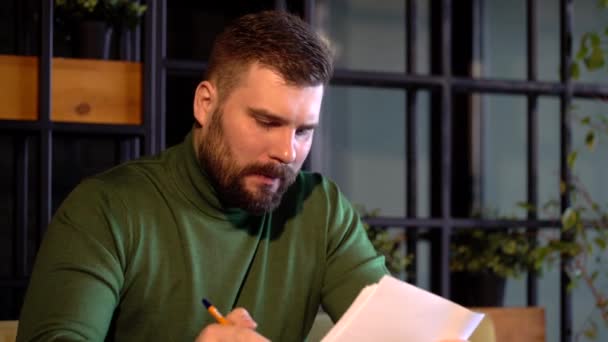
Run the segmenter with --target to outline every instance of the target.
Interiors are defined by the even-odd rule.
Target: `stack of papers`
[[[342,317],[321,341],[324,342],[391,341],[436,342],[446,339],[458,339],[467,340],[484,317],[484,314],[473,312],[444,298],[389,276],[384,276],[378,283],[365,287]]]

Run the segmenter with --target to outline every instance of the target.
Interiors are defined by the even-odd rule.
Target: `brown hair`
[[[238,82],[240,77],[252,64],[256,62],[277,72],[288,84],[302,86],[314,86],[328,83],[333,70],[333,59],[328,44],[307,24],[298,17],[289,13],[277,11],[266,11],[243,16],[232,23],[216,38],[211,53],[207,73],[207,79],[217,82],[217,86],[220,99],[225,97]]]

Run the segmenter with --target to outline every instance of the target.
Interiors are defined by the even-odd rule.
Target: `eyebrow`
[[[278,115],[263,109],[248,107],[247,112],[252,116],[258,119],[261,119],[276,123],[283,125],[288,125],[289,121],[285,119]],[[315,129],[318,125],[317,121],[316,123],[305,124],[298,126],[298,129]]]

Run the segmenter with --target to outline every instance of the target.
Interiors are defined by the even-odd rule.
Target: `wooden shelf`
[[[117,61],[79,59],[53,58],[52,67],[52,99],[51,120],[58,122],[121,124],[137,125],[142,124],[142,67],[140,63]],[[0,55],[0,93],[3,100],[3,107],[0,111],[0,119],[34,121],[38,119],[38,57]]]

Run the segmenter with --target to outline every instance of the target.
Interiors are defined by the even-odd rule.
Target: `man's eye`
[[[262,127],[264,128],[268,128],[275,127],[276,125],[274,122],[261,120],[257,120],[257,124]]]
[[[296,131],[296,135],[301,136],[305,136],[311,134],[313,130],[313,128],[303,128],[301,129],[297,129]]]

